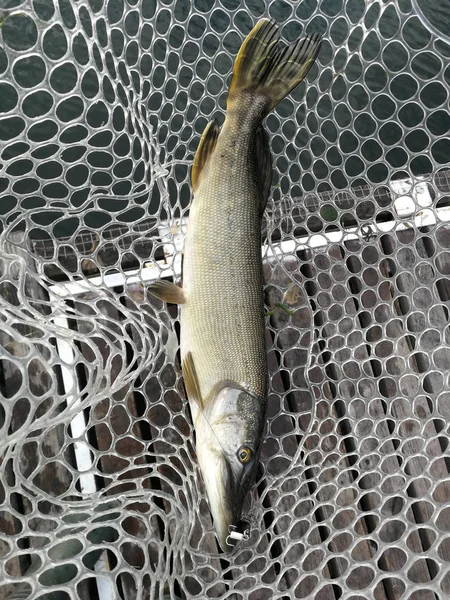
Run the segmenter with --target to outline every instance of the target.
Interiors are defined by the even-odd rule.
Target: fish
[[[185,239],[181,287],[167,280],[158,280],[147,289],[162,300],[180,305],[180,346],[183,377],[195,431],[197,459],[205,486],[218,542],[224,553],[234,548],[229,536],[241,519],[244,500],[254,482],[266,418],[268,382],[261,244],[262,217],[269,197],[272,178],[272,161],[268,137],[262,121],[306,76],[315,61],[321,45],[321,35],[314,33],[289,45],[280,43],[277,23],[262,18],[245,38],[236,58],[228,93],[225,120],[221,129],[215,120],[210,121],[203,132],[193,163],[191,177],[193,193]]]

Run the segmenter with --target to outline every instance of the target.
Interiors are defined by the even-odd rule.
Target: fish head
[[[230,532],[230,526],[236,526],[241,518],[243,502],[254,480],[265,419],[265,401],[258,398],[239,388],[224,387],[216,394],[213,402],[208,403],[203,411],[198,416],[196,424],[196,444],[198,460],[203,477],[216,532],[221,547],[224,552],[229,552],[234,547],[226,542]]]

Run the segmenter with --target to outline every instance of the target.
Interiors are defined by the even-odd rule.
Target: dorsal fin
[[[216,145],[219,134],[219,126],[215,120],[211,120],[207,125],[202,135],[194,160],[192,170],[191,179],[193,190],[195,191],[199,184],[202,172],[209,158],[213,152]]]

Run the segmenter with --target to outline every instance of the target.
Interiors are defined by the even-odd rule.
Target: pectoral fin
[[[185,300],[183,289],[171,282],[164,280],[160,280],[150,284],[147,288],[148,292],[160,299],[166,302],[170,303],[179,304],[183,304]]]
[[[203,402],[201,397],[200,388],[195,367],[192,356],[191,352],[188,352],[185,357],[182,364],[182,369],[184,382],[188,398],[190,402],[193,402],[199,406],[202,411],[203,409]]]

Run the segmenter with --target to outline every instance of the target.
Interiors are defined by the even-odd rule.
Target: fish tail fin
[[[264,97],[266,101],[263,117],[267,114],[305,78],[317,57],[321,43],[321,35],[316,33],[308,36],[287,46],[279,42],[279,34],[277,24],[268,19],[261,19],[248,35],[241,47],[235,62],[227,103],[227,108],[237,101],[242,93],[247,92]]]

